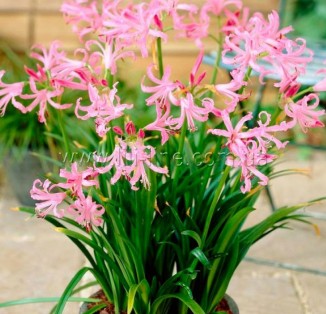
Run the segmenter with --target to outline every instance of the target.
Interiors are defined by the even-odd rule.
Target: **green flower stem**
[[[202,247],[200,248],[204,249],[205,243],[208,233],[211,223],[214,213],[216,209],[216,206],[219,199],[224,185],[231,169],[228,165],[224,171],[223,175],[215,192],[215,194],[212,202],[209,209],[207,218],[205,223],[204,230],[202,236]]]
[[[309,88],[303,90],[297,94],[293,97],[293,101],[295,101],[302,96],[310,92],[313,92],[313,87],[309,87]]]
[[[104,157],[108,154],[112,154],[113,151],[115,146],[114,139],[114,135],[112,131],[109,131],[106,138],[105,138],[100,142],[99,151]],[[100,185],[100,189],[102,192],[104,197],[108,198],[112,198],[112,194],[110,190],[110,185],[108,185],[108,181],[107,176],[106,174],[100,174],[99,179]],[[120,189],[121,185],[118,185],[118,189]]]
[[[217,55],[215,62],[214,68],[212,76],[210,83],[211,85],[215,85],[218,71],[222,55],[222,47],[223,35],[221,31],[221,20],[219,16],[218,19],[218,23],[219,35],[217,41],[218,44]],[[213,94],[210,90],[208,97],[211,98]]]
[[[252,67],[249,66],[247,70],[244,78],[244,82],[247,82],[249,79],[251,75],[252,71]],[[243,93],[245,89],[245,85],[243,85],[239,90],[238,94],[242,94]]]
[[[219,65],[221,61],[222,51],[222,33],[220,32],[219,38],[217,42],[218,42],[217,58],[216,56],[216,58],[214,67],[213,72],[210,83],[211,85],[215,85],[216,80],[218,72]],[[206,127],[206,123],[202,123],[200,129],[200,141],[202,141],[205,135]],[[212,98],[213,96],[213,92],[211,91],[209,91],[208,96],[208,98]],[[220,21],[220,19],[217,20]]]
[[[108,87],[111,89],[113,87],[114,81],[114,76],[109,69],[109,72],[108,69],[105,69],[105,76],[104,76],[108,84]],[[113,41],[113,51],[115,48],[115,41]],[[104,50],[105,49],[108,44],[105,44]]]
[[[106,78],[108,85],[109,88],[112,88],[114,83],[114,75],[112,75],[112,74],[109,70],[107,74],[106,73]]]
[[[240,101],[239,104],[239,106],[241,110],[241,115],[243,118],[246,114],[244,101]],[[252,68],[249,66],[246,73],[244,78],[244,82],[246,82],[248,81],[250,77],[252,72]],[[245,86],[243,85],[238,92],[239,95],[243,94],[244,90],[245,90]],[[248,121],[244,124],[248,127],[249,127],[249,125]]]
[[[178,153],[181,154],[182,154],[184,146],[186,133],[187,129],[187,125],[188,124],[184,123],[181,130],[180,141],[179,140]]]
[[[160,78],[162,78],[164,74],[164,67],[162,49],[162,42],[161,38],[157,38],[157,54],[158,62],[159,74]],[[169,173],[171,169],[171,159],[172,161],[171,154],[171,149],[169,141],[167,141],[166,145],[168,156],[167,156],[169,161],[168,165]]]
[[[115,148],[116,143],[115,142],[115,137],[114,133],[110,130],[108,133],[109,137],[107,141],[108,141],[109,149],[109,153],[112,154]],[[121,203],[123,202],[123,199],[122,184],[119,184],[117,185],[119,198]],[[112,175],[112,171],[111,169],[111,173]],[[111,127],[112,129],[112,126]]]
[[[219,39],[212,34],[208,34],[208,37],[213,39],[216,43],[219,43]]]
[[[52,137],[50,136],[46,136],[46,143],[48,146],[48,147],[50,154],[51,158],[58,160],[58,154],[55,143]],[[52,131],[50,126],[48,125],[50,124],[46,124],[45,127],[47,132],[50,133]]]
[[[61,110],[59,110],[58,112],[57,110],[57,115],[59,126],[63,139],[64,147],[68,156],[72,156],[72,154],[69,142],[68,137],[64,123],[63,118],[63,114]]]
[[[173,204],[176,205],[176,190],[178,183],[179,182],[178,177],[180,170],[178,170],[182,167],[176,165],[174,169],[174,175],[172,176],[173,182],[172,186]],[[182,127],[181,132],[179,139],[178,152],[177,151],[178,156],[182,156],[183,151],[184,147],[185,139],[187,129],[187,125],[185,122]]]
[[[255,103],[253,109],[253,119],[250,121],[248,121],[248,125],[251,129],[252,128],[255,126],[257,119],[258,121],[259,114],[261,111],[261,102],[264,90],[265,90],[266,86],[267,85],[260,85],[258,89]]]
[[[219,16],[217,20],[218,21],[218,25],[219,35],[217,39],[214,35],[209,35],[217,42],[218,46],[217,51],[217,55],[210,83],[211,85],[215,85],[217,77],[220,61],[221,63],[222,51],[222,47],[223,35],[221,31],[221,20]],[[206,123],[202,123],[200,129],[200,141],[202,141],[205,136],[206,127]],[[213,92],[209,90],[208,97],[208,98],[212,98],[213,96]]]
[[[114,134],[111,130],[107,133],[108,135],[108,139],[107,139],[109,146],[110,147],[108,147],[110,151],[109,150],[110,154],[112,154],[115,148],[115,141]],[[112,130],[112,125],[110,125],[110,126]]]
[[[161,38],[157,38],[157,49],[158,63],[160,78],[162,78],[164,73],[163,57],[162,52],[162,43]]]
[[[214,67],[213,73],[212,76],[210,83],[211,85],[215,85],[218,71],[218,68],[221,61],[221,49],[219,46],[218,51],[218,53]],[[210,98],[213,96],[213,92],[211,90],[208,95],[209,99]]]

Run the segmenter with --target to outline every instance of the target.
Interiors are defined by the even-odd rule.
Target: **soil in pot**
[[[108,305],[104,308],[96,312],[95,314],[115,314],[114,307],[114,305],[108,301],[103,291],[101,290],[91,295],[91,299],[92,298],[100,299],[103,300],[97,303],[84,303],[81,308],[80,313],[81,314],[95,306],[101,303],[104,303]],[[128,312],[123,311],[119,312],[122,314],[126,314]]]
[[[233,298],[226,294],[219,304],[216,308],[215,311],[219,311],[224,312],[227,314],[239,314],[239,309],[236,303]]]
[[[104,302],[108,305],[104,308],[96,312],[95,314],[115,314],[114,310],[114,306],[112,303],[108,302],[106,297],[103,291],[101,290],[92,295],[91,297],[101,299],[102,301],[98,303],[84,303],[81,309],[80,314],[82,314],[86,311],[99,304]],[[230,296],[226,295],[221,301],[219,305],[217,306],[215,310],[218,311],[222,311],[226,313],[224,314],[239,314],[239,311],[237,306],[235,302]],[[122,314],[126,314],[125,310],[120,312]],[[175,313],[166,313],[169,314],[177,314]]]

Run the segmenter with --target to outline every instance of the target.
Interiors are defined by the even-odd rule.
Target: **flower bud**
[[[140,129],[138,133],[138,137],[142,139],[145,138],[145,133],[143,129]]]
[[[134,123],[131,121],[129,121],[125,126],[125,130],[128,135],[132,135],[136,134],[136,129]]]
[[[163,31],[163,25],[161,19],[159,18],[157,14],[154,16],[154,22],[160,31]]]
[[[118,135],[122,135],[121,136],[123,135],[123,131],[119,126],[115,126],[111,129]]]

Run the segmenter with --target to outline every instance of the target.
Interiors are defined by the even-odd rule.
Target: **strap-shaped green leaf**
[[[127,314],[130,314],[133,309],[134,305],[135,297],[138,290],[140,291],[142,299],[143,299],[144,303],[147,303],[149,295],[150,289],[150,288],[147,281],[144,279],[138,284],[136,284],[130,287],[130,289],[128,293],[127,310]]]
[[[184,230],[186,231],[182,231],[181,234],[185,236],[188,236],[195,240],[198,246],[201,247],[202,241],[201,243],[201,239],[198,233],[192,230]]]
[[[63,228],[56,228],[57,231],[67,235],[73,238],[75,238],[84,243],[88,245],[98,253],[108,264],[116,273],[119,277],[119,279],[124,286],[128,286],[126,279],[123,275],[123,274],[113,259],[108,256],[104,250],[95,243],[89,238],[77,232]]]
[[[94,306],[90,309],[84,312],[83,314],[91,314],[96,313],[107,306],[107,305],[108,304],[102,303]]]
[[[195,256],[203,265],[209,269],[210,269],[211,265],[210,261],[209,260],[203,251],[198,247],[191,251],[191,254]]]
[[[63,293],[58,303],[57,307],[55,311],[55,314],[59,314],[63,313],[64,308],[69,298],[73,292],[74,289],[81,280],[83,277],[90,269],[86,267],[84,267],[78,271],[69,283]]]
[[[205,314],[204,310],[201,308],[199,304],[192,299],[187,295],[179,293],[175,293],[177,294],[168,294],[158,297],[154,302],[151,309],[151,314],[155,314],[158,313],[159,306],[166,300],[175,298],[179,300],[187,306],[193,313],[198,314]]]
[[[15,300],[0,303],[0,308],[3,308],[13,306],[28,304],[41,303],[47,303],[58,302],[60,299],[60,297],[44,297],[42,298],[26,298]],[[101,299],[89,298],[73,297],[69,297],[67,301],[70,302],[90,302],[88,303],[95,302],[99,302],[100,300]]]

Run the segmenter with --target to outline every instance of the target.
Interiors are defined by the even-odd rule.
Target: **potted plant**
[[[318,91],[325,90],[325,79],[315,86],[299,92],[297,79],[313,56],[303,39],[295,40],[287,37],[291,27],[279,29],[278,12],[273,12],[266,18],[258,12],[250,16],[240,1],[206,1],[200,9],[193,4],[156,0],[140,3],[117,1],[65,1],[62,8],[67,22],[71,24],[85,46],[76,50],[74,58],[65,55],[56,41],[49,49],[40,47],[34,55],[38,62],[36,70],[28,71],[28,81],[9,84],[1,82],[1,108],[5,107],[7,98],[23,113],[35,107],[41,123],[54,115],[62,133],[60,138],[68,156],[88,155],[87,164],[71,157],[62,164],[60,171],[44,180],[36,179],[31,189],[31,198],[37,201],[35,209],[23,207],[19,210],[45,219],[74,242],[90,264],[76,273],[53,309],[52,313],[62,313],[67,302],[85,300],[74,296],[82,287],[76,287],[87,272],[94,276],[94,281],[85,286],[98,285],[101,291],[88,298],[85,313],[98,313],[105,308],[107,313],[230,313],[226,292],[235,270],[253,244],[276,229],[284,227],[289,220],[305,220],[296,210],[313,202],[278,209],[263,221],[247,229],[242,228],[246,218],[254,211],[257,198],[270,179],[280,174],[273,172],[273,162],[287,143],[278,136],[299,124],[305,133],[309,128],[324,126],[320,119],[325,111],[318,108]],[[187,82],[172,78],[173,69],[164,63],[162,44],[171,39],[169,29],[175,29],[177,38],[186,37],[197,45],[200,54],[190,67]],[[121,58],[130,62],[149,55],[148,47],[152,48],[153,57],[140,84],[145,103],[122,101],[116,76]],[[280,98],[272,113],[251,107],[252,83],[250,77],[253,70],[259,73],[261,85],[266,72],[281,76],[274,86]],[[69,128],[62,120],[61,112],[73,107],[77,120],[93,121],[97,136],[97,146],[92,152],[69,137]],[[217,49],[216,66],[209,80],[205,82],[206,73],[200,70],[204,52],[204,40],[207,36],[216,41]],[[217,83],[218,65],[222,60],[235,66],[229,81]],[[87,95],[67,104],[60,101],[69,90],[85,90]],[[40,298],[1,303],[0,307],[41,300]],[[218,27],[210,35],[209,26],[212,19],[218,20]],[[27,107],[20,103],[20,99],[31,99]],[[131,49],[139,47],[140,57]],[[226,54],[231,51],[235,55],[231,58]]]

